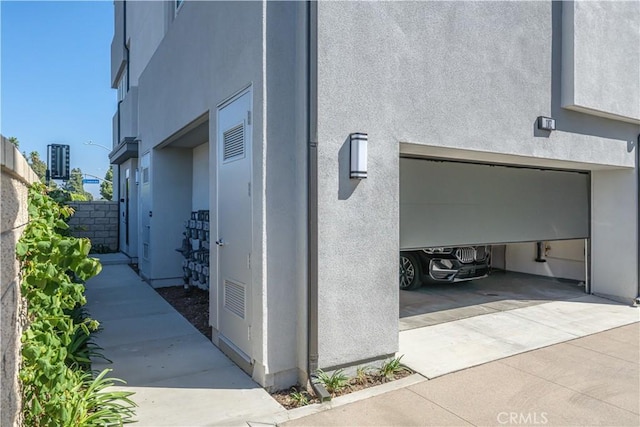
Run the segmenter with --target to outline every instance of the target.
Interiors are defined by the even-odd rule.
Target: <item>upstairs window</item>
[[[128,64],[126,64],[125,68],[123,71],[118,84],[117,90],[118,102],[123,101],[125,97],[128,90]]]

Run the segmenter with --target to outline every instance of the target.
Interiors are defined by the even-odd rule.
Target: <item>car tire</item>
[[[401,290],[414,290],[418,288],[422,285],[421,278],[422,275],[421,268],[418,257],[410,253],[400,253],[399,278],[399,286]]]

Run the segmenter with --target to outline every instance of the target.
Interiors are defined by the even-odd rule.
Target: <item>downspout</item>
[[[636,190],[637,208],[636,212],[637,224],[637,283],[638,289],[637,296],[635,302],[636,305],[640,305],[640,134],[638,134],[635,150],[636,152],[636,163],[637,185]]]
[[[321,401],[327,401],[331,398],[328,392],[315,378],[315,374],[318,369],[319,352],[318,347],[318,212],[318,149],[317,126],[317,1],[307,1],[307,15],[306,19],[307,35],[307,89],[306,93],[307,101],[308,163],[308,210],[307,214],[308,222],[307,226],[308,248],[308,281],[307,358],[307,371],[310,384]]]
[[[126,52],[126,71],[125,69],[127,81],[126,88],[126,92],[128,92],[130,87],[130,69],[129,65],[130,55],[130,51],[127,44],[127,1],[123,0],[123,22],[124,20],[123,28],[123,46]]]

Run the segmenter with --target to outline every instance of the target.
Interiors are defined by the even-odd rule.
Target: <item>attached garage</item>
[[[491,264],[494,269],[565,279],[582,284],[587,282],[587,253],[590,224],[590,176],[587,172],[430,159],[402,157],[400,161],[400,251],[404,254],[415,254],[413,259],[420,263],[419,252],[426,248],[445,248],[481,245],[491,249]],[[425,279],[434,279],[434,268],[429,267],[424,261],[416,268]]]

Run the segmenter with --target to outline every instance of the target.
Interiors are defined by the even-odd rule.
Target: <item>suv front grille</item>
[[[476,250],[472,247],[461,247],[456,250],[455,255],[458,260],[463,263],[469,263],[474,261],[475,255]]]

